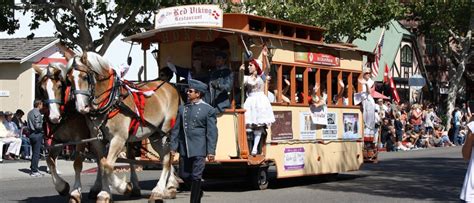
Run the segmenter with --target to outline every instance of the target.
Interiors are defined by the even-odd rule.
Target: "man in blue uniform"
[[[210,97],[211,105],[216,108],[217,114],[222,113],[225,109],[230,107],[231,105],[229,98],[229,94],[232,89],[233,81],[233,73],[230,69],[226,64],[227,54],[223,52],[217,52],[215,61],[216,67],[215,71],[212,71],[210,75]]]
[[[214,108],[202,100],[204,94],[207,90],[207,85],[197,80],[192,79],[188,80],[189,88],[187,91],[188,104],[180,106],[175,125],[171,133],[171,154],[179,152],[180,156],[179,173],[180,177],[187,183],[191,183],[191,202],[200,202],[202,192],[201,189],[201,180],[205,165],[206,157],[210,162],[214,161],[217,140],[216,113]]]

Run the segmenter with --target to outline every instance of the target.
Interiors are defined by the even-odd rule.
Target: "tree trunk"
[[[458,89],[459,89],[459,85],[465,69],[465,59],[463,59],[463,61],[456,67],[458,68],[452,67],[454,66],[451,62],[450,74],[448,74],[454,76],[450,78],[452,78],[449,82],[449,86],[447,104],[447,113],[448,119],[447,128],[448,130],[451,126],[452,113],[455,107]]]

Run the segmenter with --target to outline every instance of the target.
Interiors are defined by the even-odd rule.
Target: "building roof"
[[[389,21],[388,29],[380,27],[373,30],[370,33],[366,34],[366,40],[356,39],[353,43],[357,45],[359,49],[370,52],[374,52],[376,46],[381,36],[384,29],[385,29],[383,45],[382,49],[381,56],[379,63],[379,68],[378,75],[375,79],[376,81],[380,81],[383,79],[383,75],[385,64],[389,66],[387,67],[392,67],[400,46],[403,36],[407,35],[411,36],[412,34],[407,30],[396,20]]]
[[[10,60],[14,61],[16,60],[20,61],[36,53],[41,50],[57,43],[59,39],[55,37],[37,37],[30,40],[26,38],[20,38],[0,39],[0,61],[5,60]]]

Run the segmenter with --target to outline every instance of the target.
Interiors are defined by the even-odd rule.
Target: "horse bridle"
[[[57,80],[61,81],[62,86],[61,87],[61,98],[59,99],[50,99],[48,95],[47,97],[48,99],[43,100],[43,103],[47,105],[51,104],[55,104],[62,105],[65,103],[63,100],[65,96],[65,92],[67,84],[65,84],[65,80],[61,80],[61,78],[55,78],[55,77],[51,72],[49,69],[49,65],[47,68],[46,66],[46,75],[37,82],[39,83],[44,82],[42,81],[46,79]],[[40,89],[43,95],[47,95],[41,87]]]
[[[91,72],[79,69],[77,64],[76,62],[76,58],[74,58],[73,61],[71,70],[68,73],[68,74],[73,70],[86,73],[87,77],[86,79],[89,85],[88,89],[86,90],[80,90],[76,89],[72,84],[71,88],[72,92],[75,96],[78,95],[84,95],[89,97],[89,100],[92,100],[91,99],[94,94],[94,89],[95,81],[93,75],[93,73]]]
[[[90,105],[97,105],[103,101],[96,102],[95,93],[95,88],[96,80],[93,74],[100,75],[92,70],[88,71],[79,69],[74,57],[72,67],[68,74],[73,70],[81,72],[86,73],[86,80],[88,83],[88,90],[78,90],[72,86],[72,92],[75,96],[80,94],[83,95],[88,96]],[[100,115],[110,110],[110,109],[115,103],[111,101],[117,101],[114,97],[117,97],[119,93],[118,88],[120,85],[120,81],[117,74],[112,68],[113,74],[103,79],[99,79],[98,81],[110,80],[110,77],[114,77],[114,82],[111,88],[105,91],[99,95],[99,97],[109,91],[112,91],[108,98],[109,100],[105,106],[99,109],[95,109],[88,114],[93,115]],[[86,66],[90,66],[87,63]]]

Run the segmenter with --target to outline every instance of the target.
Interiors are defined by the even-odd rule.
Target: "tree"
[[[376,1],[365,3],[361,3],[357,1],[288,1],[288,3],[283,3],[273,0],[268,0],[264,1],[247,1],[242,5],[240,10],[245,13],[250,13],[262,16],[279,19],[326,28],[325,38],[326,42],[339,42],[343,41],[351,43],[356,39],[365,39],[365,34],[378,27],[387,26],[388,22],[393,19],[401,19],[405,11],[404,7],[395,2]]]
[[[5,31],[9,34],[13,34],[15,30],[19,28],[18,20],[15,19],[13,7],[14,3],[14,1],[10,0],[0,0],[0,32],[5,32]]]
[[[449,82],[448,97],[446,101],[446,110],[448,118],[448,127],[452,116],[452,112],[455,106],[461,79],[465,73],[466,69],[466,64],[471,63],[474,55],[472,47],[471,33],[474,28],[474,3],[469,1],[432,1],[428,2],[418,2],[407,5],[410,14],[409,19],[418,21],[417,35],[431,40],[431,42],[438,46],[439,54],[448,70],[449,78]]]
[[[74,1],[54,0],[50,1],[38,0],[36,1],[26,1],[20,5],[16,5],[16,9],[21,10],[25,12],[29,11],[33,13],[33,18],[29,28],[33,31],[38,28],[41,22],[45,22],[52,21],[56,28],[58,37],[71,46],[77,45],[84,51],[94,51],[103,55],[114,39],[119,35],[140,32],[139,28],[151,29],[153,13],[160,5],[159,1],[149,1],[143,0],[131,1],[119,0],[111,2],[105,1]],[[94,40],[91,30],[99,30],[100,37]],[[30,37],[34,37],[33,33]]]

